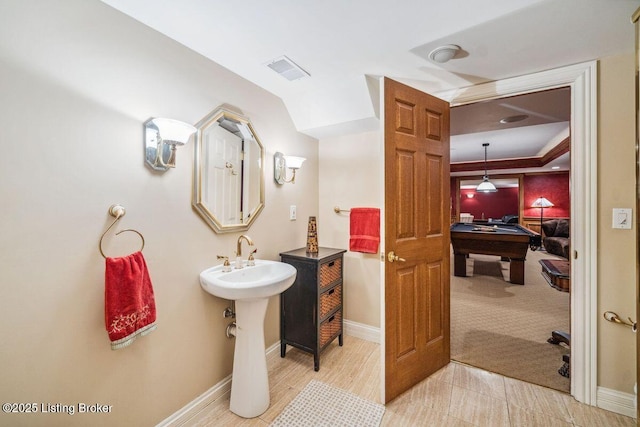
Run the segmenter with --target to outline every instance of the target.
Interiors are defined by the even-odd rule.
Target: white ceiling
[[[551,149],[570,136],[571,99],[569,87],[454,107],[451,110],[451,163],[461,163],[478,161],[484,158],[484,143],[489,143],[487,150],[487,161],[495,160],[541,158]],[[570,169],[570,157],[568,153],[552,161],[540,168],[492,171],[503,174],[513,172],[550,171],[555,169],[565,171]],[[521,115],[523,120],[512,123],[500,123],[501,119]],[[468,175],[470,172],[458,172],[451,175]]]
[[[380,0],[331,0],[319,1],[297,0],[245,0],[241,2],[214,0],[101,0],[282,98],[298,130],[319,138],[346,132],[378,129],[377,100],[375,96],[377,77],[386,76],[430,93],[549,69],[634,51],[634,29],[629,19],[640,4],[637,0],[403,0],[395,2]],[[468,139],[460,139],[460,147],[452,138],[452,157],[462,161],[472,155],[462,145],[481,147],[480,139],[491,138],[490,155],[522,157],[527,154],[515,148],[501,150],[495,132],[472,142]],[[290,82],[265,65],[284,54],[309,73],[310,77]],[[437,64],[428,60],[428,52],[443,44],[457,44],[464,50],[447,64]],[[530,152],[538,151],[559,131],[561,119],[534,129],[544,131],[534,148],[526,148]],[[463,131],[477,133],[482,127]],[[555,112],[548,112],[548,116],[558,117]]]

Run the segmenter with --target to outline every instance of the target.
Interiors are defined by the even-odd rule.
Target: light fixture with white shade
[[[489,143],[483,143],[485,154],[485,172],[483,177],[483,181],[477,186],[476,191],[481,192],[488,193],[498,191],[494,184],[489,181],[487,170],[487,148],[489,145]]]
[[[145,161],[153,170],[164,171],[175,167],[177,146],[181,146],[187,143],[191,135],[195,133],[197,129],[191,125],[177,120],[164,118],[152,118],[144,123],[145,131]]]
[[[430,52],[428,56],[431,61],[438,63],[445,63],[454,58],[461,49],[459,46],[450,44],[450,45],[439,46]]]
[[[554,207],[554,204],[544,197],[539,197],[539,198],[535,200],[531,206],[533,208],[540,208],[540,223],[541,229],[542,231],[543,216],[543,212],[544,208]]]
[[[287,156],[280,152],[276,152],[274,155],[274,180],[279,184],[290,183],[295,184],[295,179],[296,171],[301,168],[302,164],[307,158],[295,156]],[[286,179],[286,169],[292,169],[292,175],[290,179]]]

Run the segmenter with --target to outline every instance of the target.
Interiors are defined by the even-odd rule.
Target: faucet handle
[[[227,272],[231,271],[230,263],[228,257],[228,256],[217,255],[217,259],[224,259],[223,268],[222,270],[223,272]]]
[[[250,266],[255,266],[255,260],[254,255],[257,251],[257,248],[252,251],[251,251],[247,260],[247,265]]]

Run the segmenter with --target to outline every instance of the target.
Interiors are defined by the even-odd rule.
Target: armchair
[[[552,220],[548,220],[542,223],[541,227],[544,234],[543,245],[545,249],[548,253],[557,255],[569,259],[570,257],[569,253],[570,249],[569,225],[569,221],[565,219],[554,219]]]

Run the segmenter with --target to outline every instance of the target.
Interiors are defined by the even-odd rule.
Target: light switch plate
[[[632,229],[632,209],[622,208],[613,208],[613,219],[612,228],[617,229]]]
[[[291,205],[290,208],[290,214],[289,219],[293,221],[294,220],[296,220],[296,207],[295,205]]]

